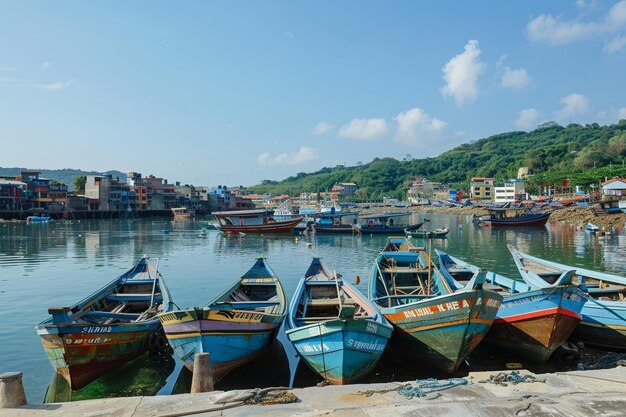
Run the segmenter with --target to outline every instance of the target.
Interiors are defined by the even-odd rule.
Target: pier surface
[[[119,398],[39,405],[27,405],[19,408],[0,410],[0,417],[55,417],[59,416],[110,417],[152,417],[182,415],[207,416],[331,416],[373,416],[377,417],[396,416],[435,416],[439,417],[480,416],[615,416],[622,415],[626,409],[626,366],[611,369],[587,371],[577,371],[536,375],[537,379],[546,381],[503,386],[490,383],[479,383],[498,372],[476,372],[469,375],[470,384],[431,393],[424,397],[408,399],[398,394],[394,389],[404,383],[364,384],[340,386],[311,387],[289,391],[298,397],[299,401],[291,404],[261,405],[218,404],[211,402],[211,398],[223,396],[220,392],[168,396]]]

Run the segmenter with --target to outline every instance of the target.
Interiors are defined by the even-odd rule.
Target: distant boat
[[[160,273],[147,257],[143,257],[134,267],[85,299],[69,307],[50,307],[48,311],[52,317],[36,326],[37,332],[41,338],[44,349],[54,369],[66,379],[73,390],[80,389],[107,372],[121,366],[156,346],[162,335],[161,323],[156,317],[157,313],[170,311],[174,308],[167,288]]]
[[[356,224],[356,219],[359,213],[353,212],[344,213],[322,213],[317,216],[313,225],[315,232],[319,234],[354,233],[355,231],[354,225]]]
[[[219,224],[218,228],[222,231],[228,234],[253,233],[290,233],[303,219],[303,217],[297,217],[285,220],[277,220],[273,218],[273,210],[257,209],[255,210],[225,211],[212,213],[218,220]]]
[[[415,230],[421,227],[425,223],[423,222],[412,224],[408,223],[406,219],[410,219],[412,212],[405,212],[403,213],[385,213],[365,215],[359,216],[359,223],[355,225],[357,231],[362,234],[404,234],[405,230]]]
[[[546,362],[558,347],[568,339],[582,318],[580,313],[586,300],[583,293],[571,284],[571,278],[560,281],[558,287],[537,289],[523,282],[514,280],[492,272],[487,272],[483,286],[500,293],[504,298],[489,332],[483,342],[499,347],[505,351],[510,351],[534,362],[541,363]],[[457,289],[464,289],[471,277],[478,272],[479,268],[435,248],[441,271],[450,282],[450,286]]]
[[[260,257],[242,277],[218,296],[209,301],[205,306],[169,312],[158,316],[170,344],[174,351],[188,369],[193,371],[195,353],[210,352],[214,379],[218,380],[231,370],[247,363],[264,353],[274,340],[286,315],[286,301],[282,285],[264,258]]]
[[[190,209],[186,207],[178,207],[176,208],[172,208],[171,210],[173,214],[175,220],[180,219],[191,219],[195,217],[195,210]]]
[[[589,222],[586,225],[585,230],[587,231],[594,232],[602,230],[597,226]]]
[[[399,348],[400,352],[411,356],[415,361],[427,363],[447,373],[453,373],[486,335],[494,319],[502,301],[502,296],[493,291],[482,289],[484,273],[475,277],[465,290],[453,291],[442,277],[441,273],[424,250],[414,246],[404,237],[390,237],[383,251],[377,256],[369,282],[368,297],[377,304],[384,316],[394,326],[394,335],[392,339]]]
[[[405,230],[405,234],[410,237],[423,238],[445,238],[450,231],[445,227],[443,228],[438,228],[430,230],[417,229],[412,231],[410,230]]]
[[[574,332],[573,337],[588,344],[611,349],[626,350],[626,277],[590,270],[549,261],[520,252],[512,246],[508,245],[510,251],[524,281],[535,288],[552,288],[559,284],[559,280],[563,275],[572,274],[574,283],[589,296],[581,312],[582,320]]]
[[[336,385],[354,382],[368,373],[376,366],[392,333],[392,328],[372,303],[351,284],[326,269],[319,258],[314,258],[304,276],[299,283],[291,303],[285,327],[286,335],[293,344],[301,359],[311,368],[325,379]]]
[[[488,209],[491,214],[487,217],[482,217],[481,220],[485,225],[493,227],[513,227],[536,226],[544,226],[547,222],[551,213],[549,212],[534,212],[524,208],[492,208]],[[513,216],[509,215],[514,212]]]
[[[39,215],[35,215],[33,216],[28,216],[26,219],[27,222],[36,223],[45,223],[49,221],[50,219],[50,217],[49,216]]]

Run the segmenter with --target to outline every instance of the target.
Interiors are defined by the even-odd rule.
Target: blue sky
[[[0,166],[136,171],[196,185],[247,185],[340,164],[352,165],[379,157],[432,157],[457,145],[505,131],[528,130],[545,121],[610,124],[626,116],[626,2],[581,0],[542,2],[514,1],[430,2],[317,1],[79,2],[0,1]]]

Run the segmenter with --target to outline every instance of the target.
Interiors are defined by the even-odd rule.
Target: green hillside
[[[336,182],[355,182],[361,190],[361,198],[379,199],[385,196],[404,197],[410,181],[418,177],[425,177],[431,180],[466,189],[472,176],[493,177],[500,181],[516,177],[518,168],[526,165],[534,176],[529,181],[530,191],[546,182],[557,184],[569,177],[573,184],[588,185],[606,176],[626,175],[624,164],[626,157],[626,120],[621,120],[618,124],[601,126],[596,123],[585,125],[572,124],[562,127],[553,122],[547,123],[530,132],[515,132],[503,133],[462,145],[443,153],[437,157],[399,161],[392,158],[376,158],[369,163],[358,166],[326,168],[309,174],[301,173],[281,181],[264,180],[261,184],[251,187],[254,192],[263,193],[296,195],[302,192],[313,192],[329,190]]]
[[[111,174],[114,178],[119,177],[121,181],[125,182],[126,174],[118,171],[113,170],[104,172],[88,171],[84,171],[76,169],[58,169],[56,170],[40,169],[41,173],[41,177],[51,179],[67,185],[69,190],[72,190],[74,177],[84,175],[92,175]],[[37,168],[19,168],[15,167],[11,168],[4,168],[0,167],[0,176],[17,176],[22,170],[31,169],[39,169]]]

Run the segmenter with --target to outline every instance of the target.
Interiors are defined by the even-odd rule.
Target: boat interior
[[[222,301],[214,303],[222,307],[227,306],[237,310],[248,310],[268,314],[280,314],[282,308],[275,281],[264,283],[251,283],[243,282]]]
[[[422,267],[419,261],[419,256],[408,258],[399,258],[383,255],[378,264],[378,275],[376,281],[376,292],[377,296],[376,301],[379,304],[386,304],[390,307],[409,303],[424,298],[439,294],[439,290],[434,282],[432,274],[436,273],[435,269]]]
[[[366,305],[358,302],[353,296],[346,291],[341,283],[334,280],[328,281],[311,280],[306,282],[306,286],[299,301],[295,316],[295,320],[305,323],[311,323],[339,319],[355,319],[371,317],[375,314],[373,310]]]

